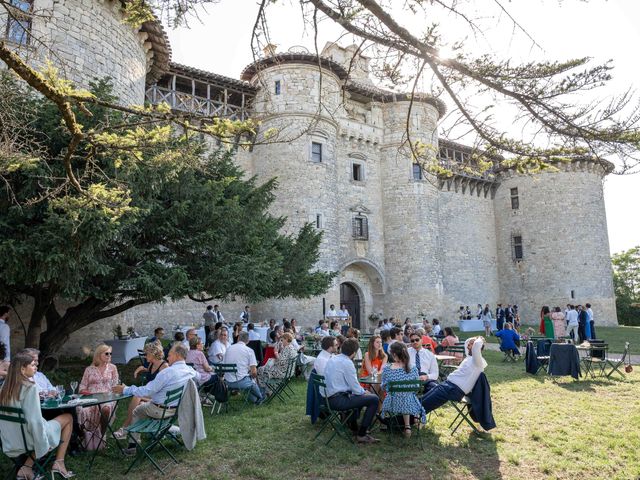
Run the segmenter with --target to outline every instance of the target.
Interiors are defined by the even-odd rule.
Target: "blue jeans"
[[[247,376],[235,382],[226,382],[229,389],[245,390],[249,390],[248,398],[251,402],[256,403],[263,401],[264,397],[263,393],[259,386],[248,376]]]
[[[459,387],[448,381],[446,381],[431,389],[422,397],[421,401],[426,413],[428,413],[447,403],[449,400],[458,401],[462,400],[465,394]]]

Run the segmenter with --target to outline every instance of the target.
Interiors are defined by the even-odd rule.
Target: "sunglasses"
[[[103,354],[108,356],[112,356],[112,352],[103,352]]]
[[[411,343],[416,343],[421,341],[421,339],[417,338],[413,338],[415,339],[411,339]]]

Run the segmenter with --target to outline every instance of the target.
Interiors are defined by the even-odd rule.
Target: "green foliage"
[[[640,245],[627,251],[612,255],[612,261],[614,272],[614,286],[616,298],[616,305],[619,323],[626,325],[640,325]]]
[[[42,98],[27,96],[12,107],[23,109],[30,120],[30,134],[22,145],[35,144],[41,156],[26,168],[6,169],[2,172],[8,187],[0,197],[0,270],[0,299],[15,302],[31,296],[42,303],[42,312],[34,307],[30,327],[38,326],[46,313],[48,330],[40,336],[43,350],[62,341],[76,329],[116,313],[113,305],[125,305],[124,310],[137,304],[189,296],[225,298],[240,296],[252,301],[273,297],[307,297],[325,292],[334,274],[314,271],[321,234],[308,225],[293,237],[278,233],[286,220],[267,214],[277,185],[273,180],[258,186],[255,179],[245,179],[226,150],[206,155],[204,145],[187,135],[177,135],[164,125],[147,124],[134,116],[124,116],[90,104],[91,115],[83,118],[86,131],[92,131],[92,144],[79,147],[86,157],[76,159],[85,193],[67,187],[59,157],[64,154],[65,138],[56,109]],[[95,96],[110,96],[109,82],[97,82],[93,86]],[[60,315],[51,301],[58,297],[75,306]]]

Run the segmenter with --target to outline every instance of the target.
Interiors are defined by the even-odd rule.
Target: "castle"
[[[422,313],[452,325],[459,305],[518,303],[524,323],[537,323],[542,304],[592,303],[597,324],[617,325],[602,183],[608,171],[602,164],[584,160],[561,165],[556,173],[522,175],[511,169],[497,169],[490,175],[468,175],[454,168],[472,152],[466,147],[437,137],[438,123],[445,111],[443,102],[427,95],[412,96],[378,89],[369,78],[367,57],[356,55],[355,48],[328,44],[319,57],[299,47],[283,53],[271,52],[245,68],[238,80],[170,62],[171,48],[159,22],[149,21],[137,30],[122,22],[122,4],[115,0],[23,0],[22,23],[0,17],[8,39],[35,62],[41,53],[27,44],[36,37],[50,48],[64,75],[82,87],[95,77],[112,76],[117,96],[126,104],[167,102],[173,109],[234,118],[261,117],[261,132],[274,127],[288,141],[259,143],[250,151],[238,151],[237,161],[249,175],[264,179],[278,177],[279,186],[272,213],[288,217],[286,229],[292,233],[309,221],[324,232],[318,268],[339,272],[333,285],[323,297],[300,300],[290,299],[267,301],[253,307],[254,319],[296,317],[301,325],[316,324],[330,304],[346,303],[357,326],[366,330],[374,326],[368,319],[371,314],[415,318]],[[160,305],[144,305],[127,311],[111,322],[100,322],[78,332],[69,342],[73,347],[110,336],[111,324],[133,325],[139,331],[147,333],[157,324],[169,327],[177,323],[199,322],[204,306],[188,300]],[[441,163],[453,169],[453,177],[439,178],[424,173],[402,146],[407,134],[433,147]],[[235,320],[244,303],[220,304],[228,319]]]

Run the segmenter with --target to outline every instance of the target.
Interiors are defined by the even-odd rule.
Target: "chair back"
[[[363,360],[359,359],[354,359],[353,362],[355,367],[358,372],[360,371],[362,366]]]
[[[137,351],[138,357],[142,365],[142,366],[146,367],[147,365],[146,354],[144,350],[137,349]]]
[[[414,380],[410,380],[392,381],[387,383],[387,390],[390,395],[397,393],[417,393],[421,390],[422,386],[422,382],[418,379]]]
[[[24,415],[24,411],[22,408],[5,406],[0,406],[0,421],[3,421],[19,425],[20,432],[22,437],[24,453],[28,453],[32,450],[28,448],[25,430],[25,425],[28,423]]]
[[[161,420],[164,420],[166,415],[167,410],[171,408],[176,408],[176,413],[175,418],[177,418],[177,411],[181,403],[186,385],[175,389],[167,391],[165,399],[162,407],[163,413]]]
[[[312,373],[310,378],[313,384],[317,389],[324,404],[325,408],[330,409],[328,398],[326,395],[326,388],[325,377],[316,373]]]
[[[219,363],[214,365],[215,369],[215,371],[218,376],[223,375],[226,373],[230,373],[237,374],[237,365],[235,364],[229,364]]]

